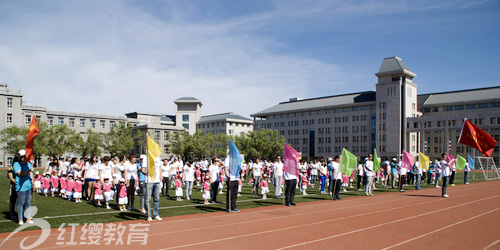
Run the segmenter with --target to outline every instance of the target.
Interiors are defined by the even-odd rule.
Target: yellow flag
[[[420,167],[423,169],[429,170],[429,157],[428,157],[421,152],[419,154],[419,159]]]
[[[148,158],[149,159],[148,168],[148,173],[152,181],[156,179],[155,162],[155,161],[160,155],[163,152],[161,148],[148,134],[147,137]]]

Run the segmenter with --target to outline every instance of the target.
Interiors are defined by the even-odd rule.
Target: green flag
[[[464,158],[459,155],[457,157],[456,164],[456,168],[459,170],[464,170],[465,168],[466,162],[465,158]]]
[[[344,148],[342,153],[340,165],[340,169],[342,173],[347,176],[350,176],[352,171],[356,168],[357,162],[357,157],[346,149]]]
[[[380,163],[377,156],[376,150],[374,147],[373,162],[373,171],[376,172],[377,172],[378,168],[379,170],[380,164]]]

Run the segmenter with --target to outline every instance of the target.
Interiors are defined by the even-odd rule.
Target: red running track
[[[91,248],[132,249],[142,248],[153,249],[292,249],[433,249],[500,249],[500,195],[497,191],[500,187],[500,181],[489,181],[467,185],[460,185],[448,188],[449,199],[440,197],[441,189],[433,188],[396,193],[379,194],[372,197],[359,197],[347,198],[340,201],[323,201],[303,203],[292,207],[275,206],[252,209],[244,209],[239,213],[230,214],[223,212],[173,217],[169,217],[160,222],[151,222],[149,229],[146,246],[134,241],[127,245],[128,231],[124,235],[124,243],[107,246],[103,240],[99,241],[100,245]],[[73,248],[88,249],[90,245],[56,245],[63,243],[60,239],[70,239],[71,229],[62,234],[57,229],[53,229],[48,239],[35,249],[44,249]],[[17,249],[22,239],[29,235],[25,245],[33,243],[40,236],[40,231],[18,232],[3,244],[1,249]],[[83,227],[76,227],[74,234],[76,240],[82,235]],[[122,226],[147,222],[143,221],[121,222]],[[0,234],[0,243],[10,234]]]

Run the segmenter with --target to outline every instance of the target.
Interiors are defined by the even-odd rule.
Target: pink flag
[[[445,161],[449,163],[450,169],[451,171],[455,170],[456,158],[453,156],[447,153],[446,152],[446,157]]]
[[[405,151],[403,151],[403,156],[401,164],[402,167],[405,168],[410,171],[413,169],[414,161],[414,156]]]
[[[297,164],[301,156],[299,152],[298,152],[293,148],[285,143],[284,146],[284,172],[293,175],[298,176],[298,173]]]

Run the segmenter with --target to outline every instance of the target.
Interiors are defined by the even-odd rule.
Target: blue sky
[[[310,98],[370,90],[375,90],[376,75],[384,57],[399,56],[417,76],[414,80],[420,94],[500,85],[500,1],[465,1],[460,0],[438,1],[260,1],[255,0],[211,1],[50,1],[0,1],[0,82],[7,83],[11,89],[22,90],[26,104],[42,106],[55,110],[121,115],[133,111],[171,114],[175,113],[174,99],[186,96],[196,97],[203,102],[203,115],[232,112],[247,116],[294,97]]]

